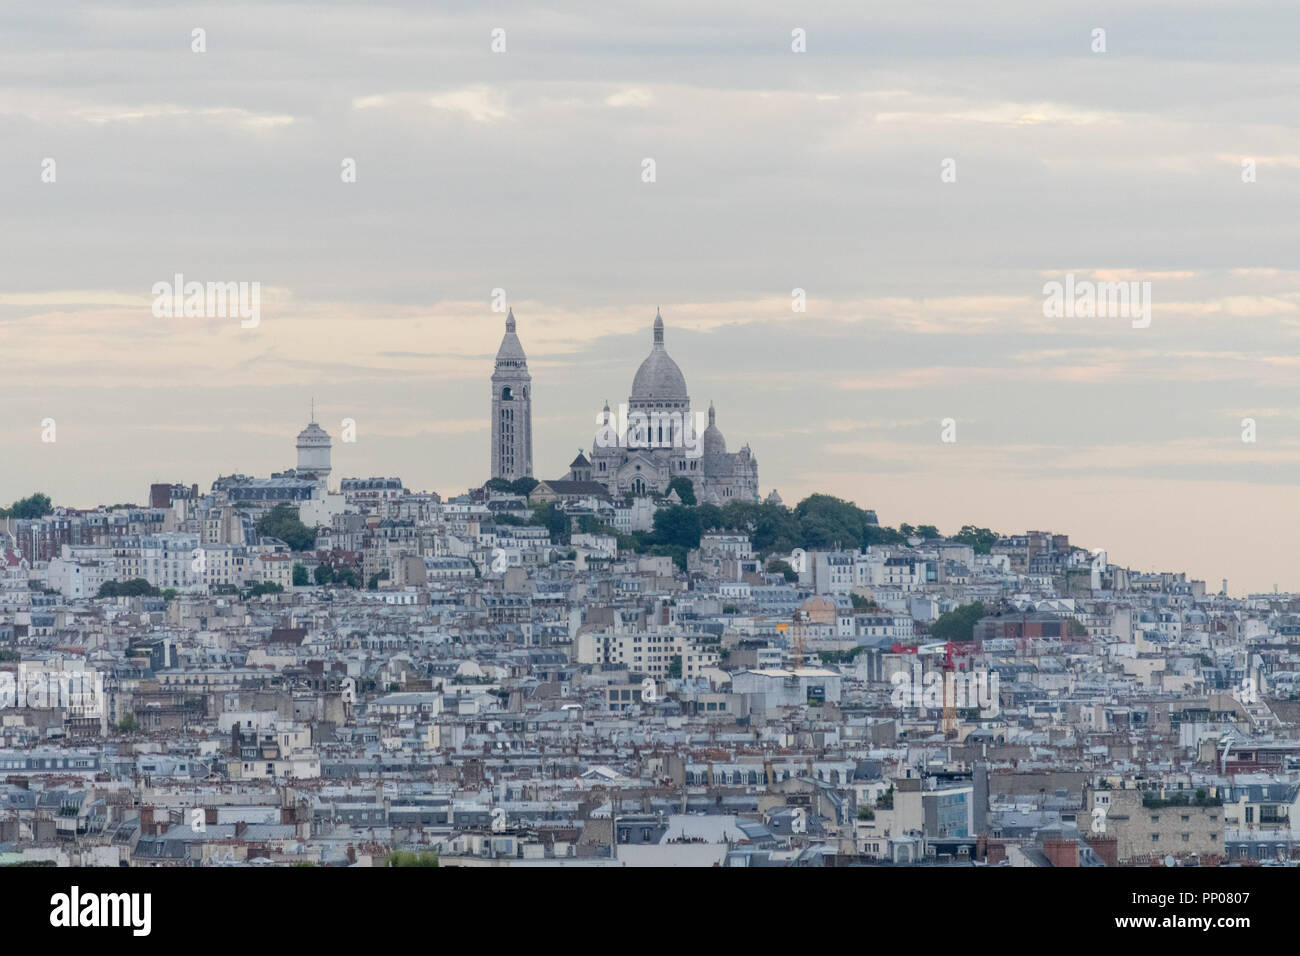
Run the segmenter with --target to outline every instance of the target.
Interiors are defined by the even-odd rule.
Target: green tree
[[[970,545],[977,554],[990,554],[992,545],[1000,538],[997,533],[986,528],[982,528],[972,525],[964,525],[959,533],[953,536],[953,540]]]
[[[982,602],[977,601],[971,604],[961,606],[940,616],[931,627],[931,635],[939,640],[959,642],[968,642],[972,640],[975,625],[986,613]]]
[[[664,546],[691,549],[699,547],[701,534],[699,517],[694,509],[684,506],[672,506],[657,511],[654,515],[654,539],[656,544]]]
[[[97,593],[97,597],[146,596],[159,596],[160,592],[158,588],[152,585],[145,579],[137,578],[121,582],[117,581],[107,581],[102,584]]]
[[[44,493],[37,492],[25,498],[14,501],[9,509],[0,509],[0,517],[6,518],[25,519],[41,518],[52,513],[53,509],[51,499]]]
[[[593,515],[580,515],[577,521],[578,531],[585,534],[618,535],[617,529],[601,521]]]
[[[552,541],[561,544],[568,544],[570,535],[570,521],[567,515],[552,502],[545,502],[534,507],[533,519],[529,523],[547,527]]]
[[[283,593],[284,590],[282,586],[274,582],[258,582],[249,589],[249,596],[254,597],[261,596],[266,594]]]
[[[297,511],[288,503],[280,503],[260,518],[255,527],[259,534],[279,539],[285,542],[293,551],[306,551],[314,547],[316,535],[314,529],[309,528],[299,519]]]
[[[333,579],[333,583],[342,585],[356,589],[360,589],[361,583],[358,575],[352,567],[343,566],[334,569]]]
[[[929,540],[943,537],[936,526],[923,524],[917,527],[916,534],[924,539]]]
[[[392,851],[386,857],[385,866],[392,867],[439,867],[438,857],[430,851],[424,851],[418,854],[406,851]]]
[[[669,666],[667,670],[667,677],[671,679],[680,679],[682,676],[682,655],[671,655],[669,662]]]
[[[899,531],[892,528],[875,525],[868,523],[864,529],[862,541],[862,547],[866,548],[875,545],[904,544],[907,537]]]
[[[495,477],[490,479],[485,483],[484,488],[488,490],[504,493],[509,493],[513,490],[510,480],[500,477]]]
[[[293,567],[293,573],[292,584],[296,587],[307,586],[309,583],[309,578],[307,570],[303,565],[295,563]]]
[[[722,509],[716,505],[708,503],[696,505],[696,512],[699,518],[702,532],[725,529]]]
[[[527,496],[539,484],[538,480],[530,476],[523,476],[509,483],[509,490],[516,495]]]
[[[313,573],[314,580],[317,585],[327,585],[334,580],[333,570],[330,565],[323,563],[317,565]]]
[[[135,732],[139,729],[137,720],[133,714],[128,713],[117,725],[118,731],[122,733],[130,733]]]
[[[683,505],[696,506],[697,500],[693,483],[689,478],[680,475],[673,478],[668,485],[668,492],[676,491]]]
[[[781,573],[784,577],[787,583],[793,583],[798,581],[799,575],[788,562],[780,559],[772,559],[767,565],[766,570],[770,573]]]
[[[872,600],[854,592],[850,592],[849,596],[854,609],[871,610],[878,609],[879,606]]]

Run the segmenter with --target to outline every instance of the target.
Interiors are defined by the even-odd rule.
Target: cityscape
[[[492,440],[483,484],[447,498],[387,476],[346,476],[346,452],[313,416],[295,439],[293,466],[269,475],[166,475],[141,503],[65,508],[39,492],[15,501],[0,517],[0,864],[114,867],[375,866],[934,867],[1292,866],[1300,851],[1290,820],[1300,804],[1300,598],[1281,592],[1234,597],[1181,571],[1142,572],[1057,530],[882,526],[873,508],[818,493],[787,507],[776,489],[763,494],[753,450],[728,451],[716,407],[697,413],[659,310],[618,421],[605,402],[592,441],[559,477],[533,475],[532,406],[547,390],[528,370],[525,323],[508,310],[483,405]]]
[[[614,888],[663,899],[658,873],[733,892],[742,934],[775,921],[732,869],[784,879],[782,908],[849,942],[859,913],[878,900],[911,946],[1014,937],[1024,948],[1053,947],[1060,931],[1234,933],[1285,920],[1285,871],[1300,862],[1300,351],[1300,141],[1294,11],[1271,0],[841,3],[383,0],[67,1],[0,5],[0,807],[0,892],[13,932],[180,944],[221,921],[248,938],[369,950],[393,926],[531,927],[558,911],[568,929],[673,944],[680,920],[615,905]],[[935,921],[968,888],[992,903]]]

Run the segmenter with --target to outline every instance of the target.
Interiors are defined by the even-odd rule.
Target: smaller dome
[[[718,458],[727,455],[725,438],[716,424],[716,413],[712,402],[709,409],[709,424],[702,436],[702,451],[705,458]]]

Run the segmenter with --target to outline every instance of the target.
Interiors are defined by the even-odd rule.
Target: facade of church
[[[710,405],[705,428],[693,412],[685,378],[665,349],[663,319],[657,312],[654,323],[652,349],[636,373],[626,408],[626,422],[616,422],[607,403],[594,444],[587,474],[580,457],[574,464],[570,478],[578,480],[585,478],[602,484],[615,496],[667,493],[669,483],[678,476],[691,480],[698,502],[724,504],[733,500],[757,501],[759,493],[758,464],[747,444],[736,453],[728,453],[725,439],[716,423],[716,410]]]
[[[710,404],[706,427],[693,411],[684,376],[665,348],[663,319],[657,312],[653,326],[652,351],[637,370],[628,401],[618,421],[606,403],[589,459],[580,453],[562,482],[599,483],[612,497],[666,495],[671,480],[681,476],[692,482],[697,502],[723,505],[732,500],[757,501],[759,497],[758,465],[748,445],[733,453],[727,451],[726,441],[716,423],[716,411]],[[532,473],[531,381],[511,310],[492,376],[492,476],[511,480]]]

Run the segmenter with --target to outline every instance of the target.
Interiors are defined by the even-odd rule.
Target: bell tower
[[[491,429],[491,477],[512,480],[533,474],[531,418],[531,378],[522,346],[516,333],[516,322],[511,308],[507,317],[505,333],[497,354],[492,378]]]

